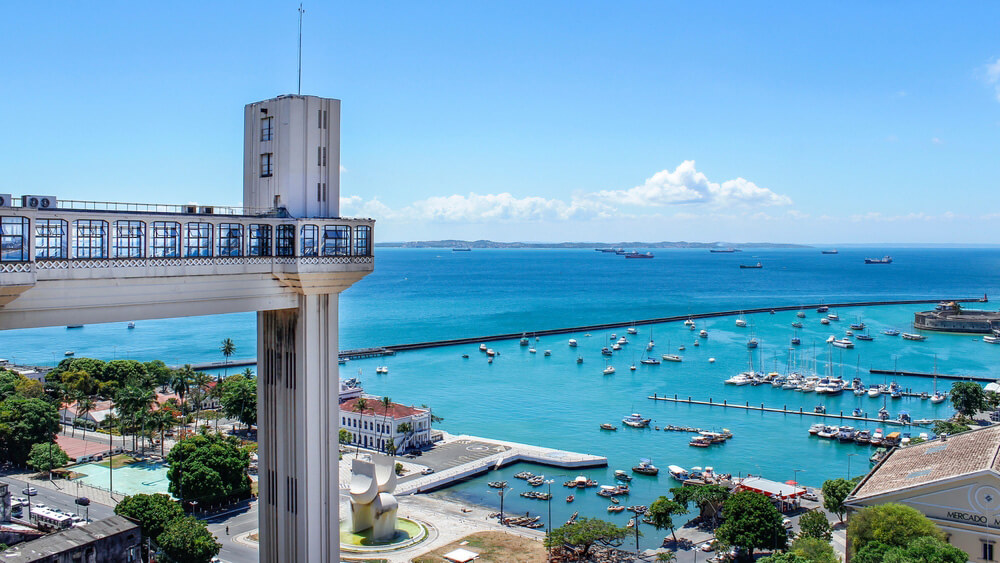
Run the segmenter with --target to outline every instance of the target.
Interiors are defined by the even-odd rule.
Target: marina
[[[726,401],[716,402],[711,399],[704,401],[694,400],[690,398],[666,397],[655,395],[646,398],[653,400],[687,404],[765,412],[777,413],[846,420],[870,422],[879,424],[904,425],[896,420],[875,418],[866,416],[845,415],[843,411],[836,413],[810,411],[800,406],[798,410],[790,409],[785,404],[782,408],[766,407],[763,403],[759,405],[750,405],[748,401],[744,404],[734,404]]]

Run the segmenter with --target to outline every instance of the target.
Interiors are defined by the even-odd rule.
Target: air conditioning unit
[[[213,214],[214,212],[214,207],[210,206],[204,206],[200,207],[200,213],[205,214]]]
[[[22,198],[22,207],[38,209],[55,209],[57,206],[57,198],[54,196],[24,195]]]
[[[0,194],[0,207],[8,207],[12,206],[13,202],[11,194]]]
[[[185,205],[184,208],[184,213],[190,214],[194,214],[198,212],[197,207],[198,206],[192,205]]]

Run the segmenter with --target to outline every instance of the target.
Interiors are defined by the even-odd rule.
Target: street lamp
[[[854,453],[851,453],[847,454],[847,462],[848,460],[847,469],[847,479],[850,480],[850,467],[851,457],[858,455],[859,454]]]
[[[508,487],[504,486],[498,491],[498,495],[500,499],[500,511],[499,520],[501,525],[504,525],[503,509],[504,503],[504,495]]]
[[[547,486],[548,492],[547,506],[548,510],[547,521],[548,526],[547,539],[548,546],[547,553],[547,561],[551,560],[551,533],[552,529],[551,524],[551,503],[552,499],[551,490],[551,485],[554,481],[554,479],[544,480],[544,482]]]
[[[806,470],[802,469],[793,469],[793,481],[798,485],[797,477],[797,473],[800,472],[806,472]]]

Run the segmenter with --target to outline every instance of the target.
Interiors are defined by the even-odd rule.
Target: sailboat
[[[937,358],[935,354],[934,377],[934,392],[930,399],[931,403],[937,404],[942,402],[946,399],[946,395],[941,393],[937,389]]]
[[[747,322],[742,311],[741,311],[736,321],[735,320],[735,325],[738,327],[745,327],[747,326]]]
[[[646,348],[647,351],[651,351],[654,347],[654,343],[652,329],[651,327],[650,332],[650,336],[649,341]]]

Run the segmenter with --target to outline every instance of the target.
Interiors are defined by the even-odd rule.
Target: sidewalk
[[[124,495],[115,494],[114,499],[109,491],[78,482],[61,479],[50,481],[44,478],[38,479],[35,472],[23,472],[21,473],[7,473],[8,476],[24,481],[37,488],[57,491],[79,497],[87,497],[93,502],[114,508]]]

